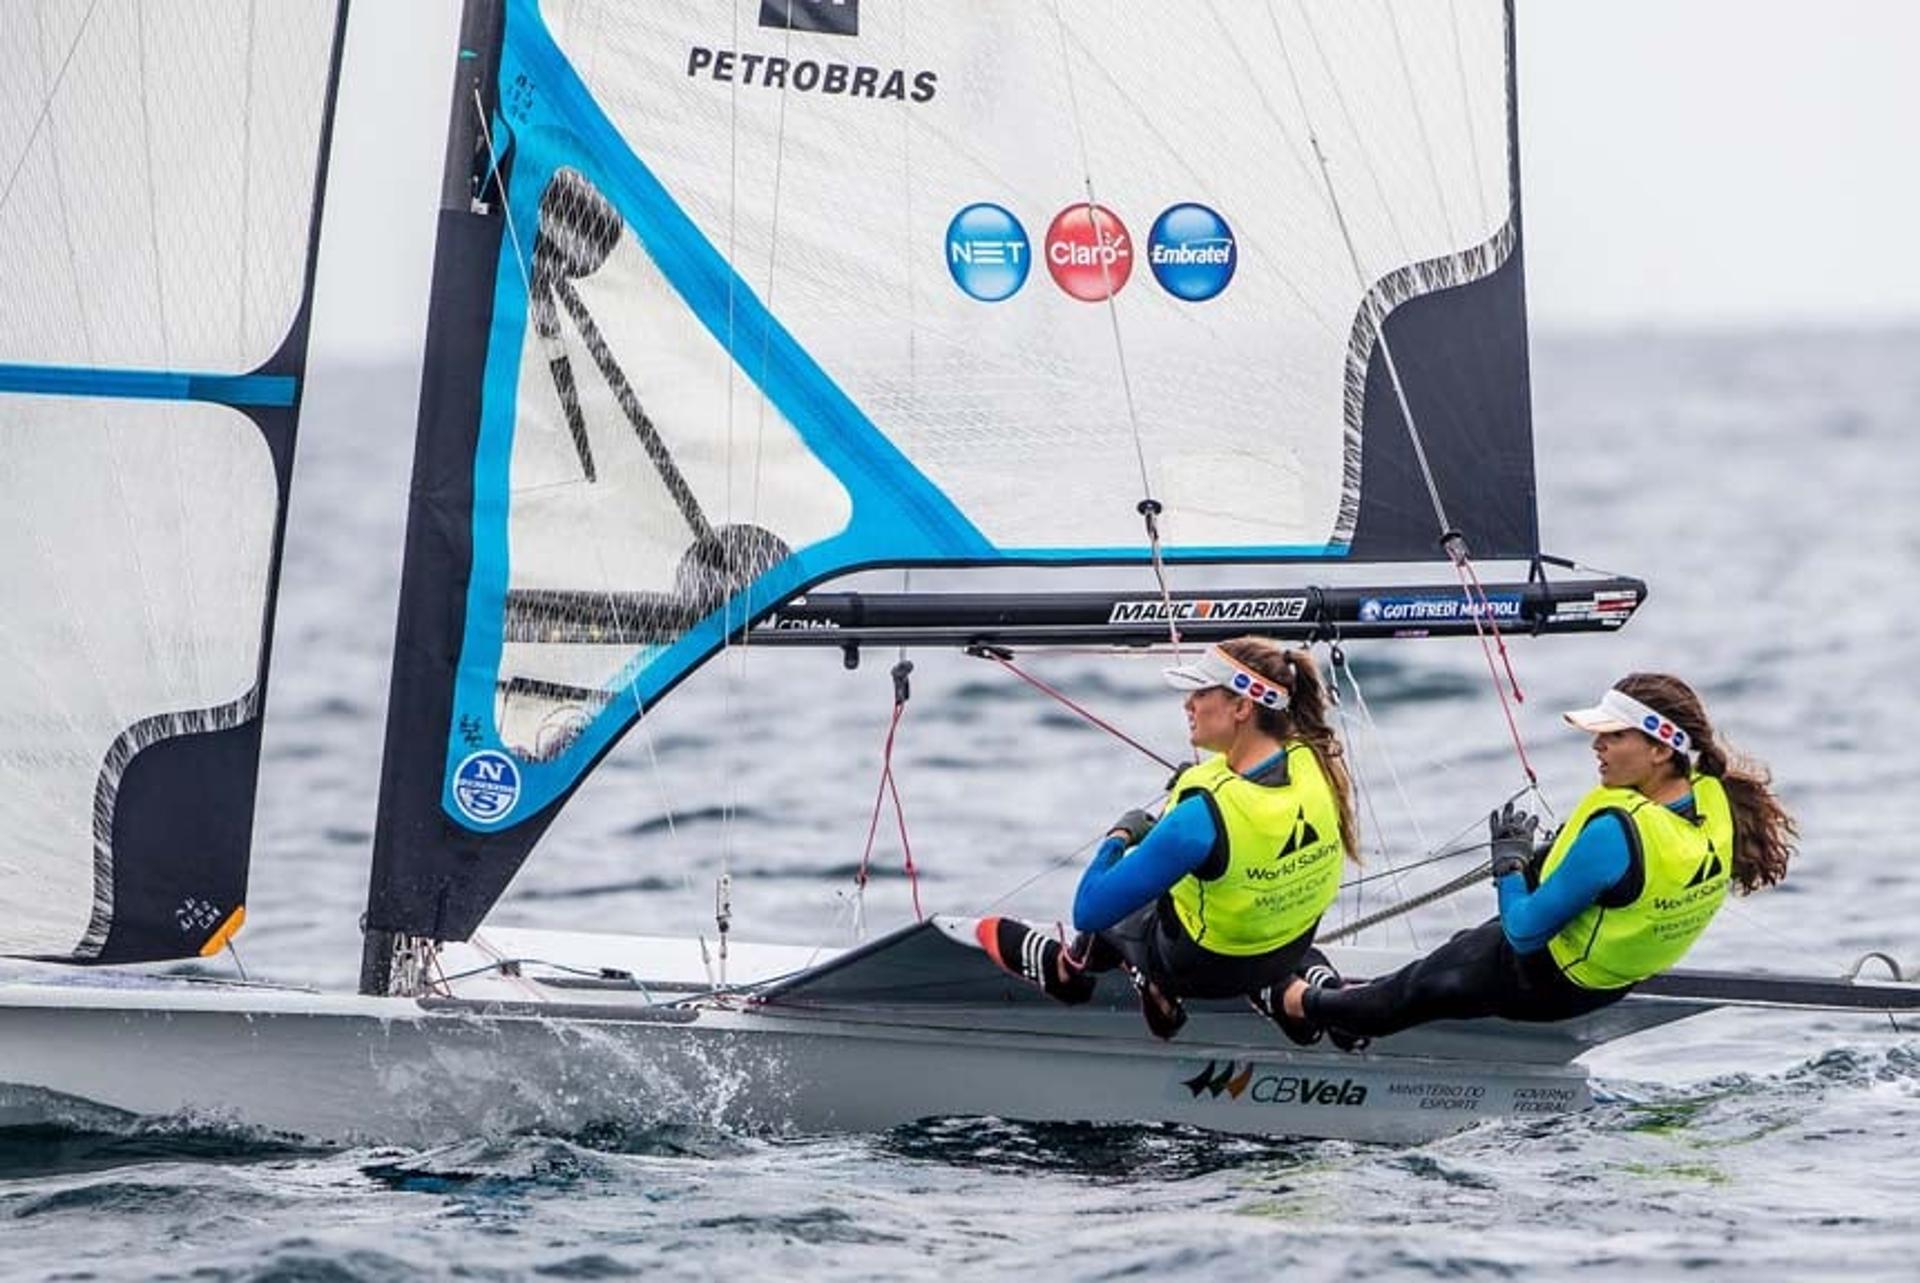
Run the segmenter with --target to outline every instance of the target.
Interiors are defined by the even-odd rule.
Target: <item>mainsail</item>
[[[440,228],[369,926],[446,940],[470,934],[570,792],[643,711],[740,630],[819,582],[874,566],[1431,561],[1452,532],[1482,557],[1537,557],[1509,8],[1502,0],[1334,0],[1207,6],[989,0],[929,6],[890,0],[471,1],[467,11]]]
[[[0,35],[0,409],[0,904],[0,953],[115,963],[187,956],[217,949],[239,925],[244,901],[270,624],[304,359],[324,150],[344,14],[336,0],[290,0],[270,6],[211,0],[109,5],[12,0]]]

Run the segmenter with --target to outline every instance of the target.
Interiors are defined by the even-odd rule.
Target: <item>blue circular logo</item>
[[[1378,622],[1383,616],[1383,608],[1378,599],[1367,599],[1362,602],[1359,611],[1359,618],[1361,622]]]
[[[946,259],[951,276],[962,291],[974,299],[989,302],[1003,301],[1018,291],[1027,278],[1031,264],[1030,242],[1022,225],[1009,211],[993,203],[976,203],[963,208],[950,222],[946,238]]]
[[[464,816],[478,824],[493,824],[505,819],[517,803],[522,786],[518,768],[511,758],[499,751],[490,749],[473,753],[461,761],[454,774],[453,792],[456,805]]]
[[[1237,265],[1237,247],[1230,229],[1220,214],[1202,204],[1184,203],[1167,208],[1156,220],[1149,235],[1148,261],[1155,278],[1162,287],[1177,298],[1191,302],[1205,301],[1219,295],[1232,279]]]

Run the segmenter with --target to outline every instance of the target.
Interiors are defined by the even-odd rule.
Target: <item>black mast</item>
[[[379,804],[364,932],[361,993],[388,994],[397,935],[382,913],[394,883],[405,876],[407,852],[420,843],[436,841],[447,821],[418,804],[419,797],[437,798],[460,634],[448,620],[437,584],[467,582],[471,563],[472,455],[480,418],[481,383],[492,313],[493,283],[504,223],[503,140],[489,140],[484,124],[495,118],[498,59],[504,31],[503,0],[465,0],[449,120],[426,343]],[[426,692],[426,698],[402,698],[402,692]]]

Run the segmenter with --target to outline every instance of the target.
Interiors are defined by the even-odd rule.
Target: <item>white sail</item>
[[[125,952],[191,951],[240,906],[252,769],[204,814],[157,817],[123,850],[115,839],[126,769],[153,744],[225,731],[255,719],[297,368],[278,356],[305,301],[319,147],[337,14],[333,0],[292,0],[267,6],[224,0],[109,5],[13,0],[0,34],[0,271],[0,656],[0,903],[0,952],[99,958],[118,919]],[[152,868],[151,840],[189,874]],[[141,787],[171,792],[171,781],[152,774]]]

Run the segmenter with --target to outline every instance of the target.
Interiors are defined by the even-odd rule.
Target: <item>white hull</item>
[[[1607,1028],[1524,1027],[1484,1021],[1404,1035],[1363,1054],[1293,1047],[1268,1021],[1225,1003],[1199,1010],[1176,1043],[1157,1043],[1127,1005],[1068,1010],[1009,989],[983,958],[926,932],[905,951],[952,964],[968,981],[950,1000],[890,1002],[797,992],[790,1002],[669,1009],[662,988],[556,989],[529,976],[476,978],[454,999],[365,998],[160,980],[115,988],[59,984],[0,987],[0,1083],[35,1088],[141,1115],[184,1115],[324,1140],[429,1144],[463,1136],[532,1130],[570,1133],[595,1124],[693,1124],[766,1131],[872,1130],[933,1116],[990,1115],[1031,1120],[1168,1121],[1233,1132],[1409,1143],[1451,1132],[1484,1117],[1575,1110],[1588,1102],[1585,1070],[1569,1059],[1592,1042],[1703,1009],[1693,1003],[1654,1003]],[[691,943],[541,934],[538,953],[654,958],[654,986],[686,985]],[[794,951],[758,950],[763,975],[787,970]],[[517,953],[531,933],[498,933]],[[836,975],[871,978],[874,970],[846,967]]]

